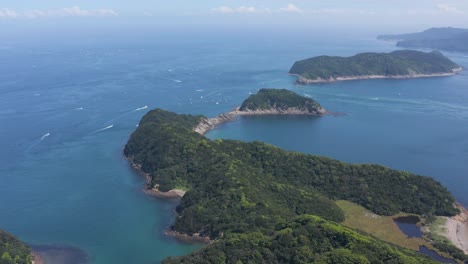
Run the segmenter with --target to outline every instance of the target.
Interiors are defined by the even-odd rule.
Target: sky
[[[313,0],[293,0],[289,1],[277,0],[173,0],[169,1],[149,0],[0,0],[0,26],[5,25],[9,26],[18,24],[36,26],[51,24],[60,25],[104,24],[109,25],[136,24],[140,23],[166,26],[171,25],[210,26],[235,26],[239,27],[258,26],[280,26],[301,28],[306,27],[323,27],[337,28],[341,27],[361,29],[379,28],[389,31],[408,31],[421,30],[432,27],[468,27],[468,0],[384,0],[329,0],[325,1]]]

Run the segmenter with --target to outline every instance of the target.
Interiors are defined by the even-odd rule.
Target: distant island
[[[0,263],[11,264],[9,263],[16,264],[29,264],[33,263],[33,258],[31,250],[27,245],[20,241],[12,235],[0,229]]]
[[[251,95],[242,103],[242,105],[229,112],[221,114],[219,116],[212,118],[203,118],[194,130],[200,134],[204,134],[209,130],[220,124],[234,120],[237,116],[248,115],[313,115],[318,116],[326,114],[327,112],[321,105],[312,99],[297,94],[291,91],[284,89],[268,89],[264,88],[259,90],[257,94]]]
[[[468,52],[468,29],[445,27],[447,28],[432,28],[422,32],[405,34],[383,35],[378,36],[379,40],[397,41],[397,47],[414,48],[426,48],[462,52]]]
[[[431,178],[391,169],[382,166],[364,164],[354,165],[323,157],[291,152],[257,141],[249,143],[235,140],[211,140],[203,136],[197,128],[207,117],[200,115],[187,115],[156,109],[146,114],[124,148],[124,153],[134,167],[147,176],[148,190],[163,193],[180,194],[180,202],[176,209],[177,215],[174,225],[166,233],[180,238],[204,240],[210,244],[187,256],[166,259],[163,263],[437,263],[427,257],[408,249],[385,242],[375,237],[342,225],[346,219],[344,209],[350,206],[361,207],[372,215],[390,216],[397,215],[417,215],[429,218],[437,216],[454,216],[461,212],[455,206],[455,200],[445,187]],[[284,113],[290,109],[299,110],[303,113],[320,114],[322,108],[317,104],[292,95],[295,100],[280,102],[271,99],[285,91],[262,90],[257,94],[247,99],[238,110],[253,113],[275,112]],[[466,256],[451,244],[444,244],[445,252],[457,252],[462,260]]]
[[[388,53],[362,53],[349,57],[325,56],[315,57],[295,62],[289,72],[290,74],[298,76],[297,83],[302,84],[319,83],[340,81],[366,79],[379,79],[388,78],[395,79],[446,76],[452,75],[461,70],[461,67],[436,50],[428,53],[419,51],[407,50],[399,50]]]

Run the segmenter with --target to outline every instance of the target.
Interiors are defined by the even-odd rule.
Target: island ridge
[[[389,53],[361,53],[350,57],[322,56],[315,57],[295,62],[289,73],[298,77],[297,84],[303,84],[320,83],[340,81],[367,79],[400,79],[445,76],[450,76],[461,70],[461,67],[446,57],[438,51],[426,52],[410,50],[399,50]]]

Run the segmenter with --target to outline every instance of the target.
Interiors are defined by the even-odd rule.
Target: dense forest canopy
[[[255,94],[250,96],[244,101],[239,110],[242,111],[249,111],[268,110],[272,109],[276,110],[280,112],[287,111],[291,109],[295,109],[303,111],[306,113],[316,114],[325,111],[320,104],[313,100],[313,99],[301,96],[291,91],[284,89],[261,89]]]
[[[438,51],[429,52],[427,53],[419,51],[407,50],[399,50],[388,53],[362,53],[349,57],[321,56],[299,61],[294,64],[290,70],[290,74],[295,74],[308,80],[331,80],[342,77],[377,76],[411,76],[417,74],[429,75],[431,74],[452,73],[455,68],[460,68],[457,64],[453,62]]]
[[[141,165],[141,169],[152,176],[151,188],[157,186],[162,191],[182,189],[187,191],[176,210],[179,214],[172,229],[188,235],[198,234],[219,241],[194,254],[195,258],[184,258],[184,261],[199,263],[220,260],[227,257],[232,260],[234,255],[241,260],[256,258],[265,262],[283,262],[287,258],[292,263],[300,263],[299,250],[321,263],[332,263],[335,258],[349,259],[353,263],[359,260],[373,262],[378,256],[385,255],[389,259],[381,258],[380,262],[395,263],[408,263],[427,260],[419,256],[380,242],[369,242],[371,238],[356,234],[335,223],[344,221],[344,214],[334,201],[339,198],[352,201],[378,214],[391,215],[401,212],[450,216],[459,213],[453,205],[455,201],[447,189],[433,179],[376,165],[353,165],[328,158],[291,152],[260,142],[247,143],[233,140],[209,140],[192,130],[204,116],[181,115],[156,108],[145,115],[125,147],[124,153],[132,161]],[[306,221],[307,228],[297,224],[297,219],[309,218],[305,215],[314,215],[321,218],[313,217]],[[241,241],[254,239],[259,240],[255,246],[249,247]],[[286,242],[277,236],[287,232]],[[272,251],[271,245],[279,243],[277,249]],[[320,247],[325,240],[328,246]],[[313,259],[304,257],[308,262]]]

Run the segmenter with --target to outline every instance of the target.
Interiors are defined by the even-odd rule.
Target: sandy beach
[[[445,229],[444,227],[445,232],[441,234],[451,241],[454,245],[462,250],[468,255],[468,210],[461,205],[457,205],[461,212],[459,215],[450,218],[446,217]]]

